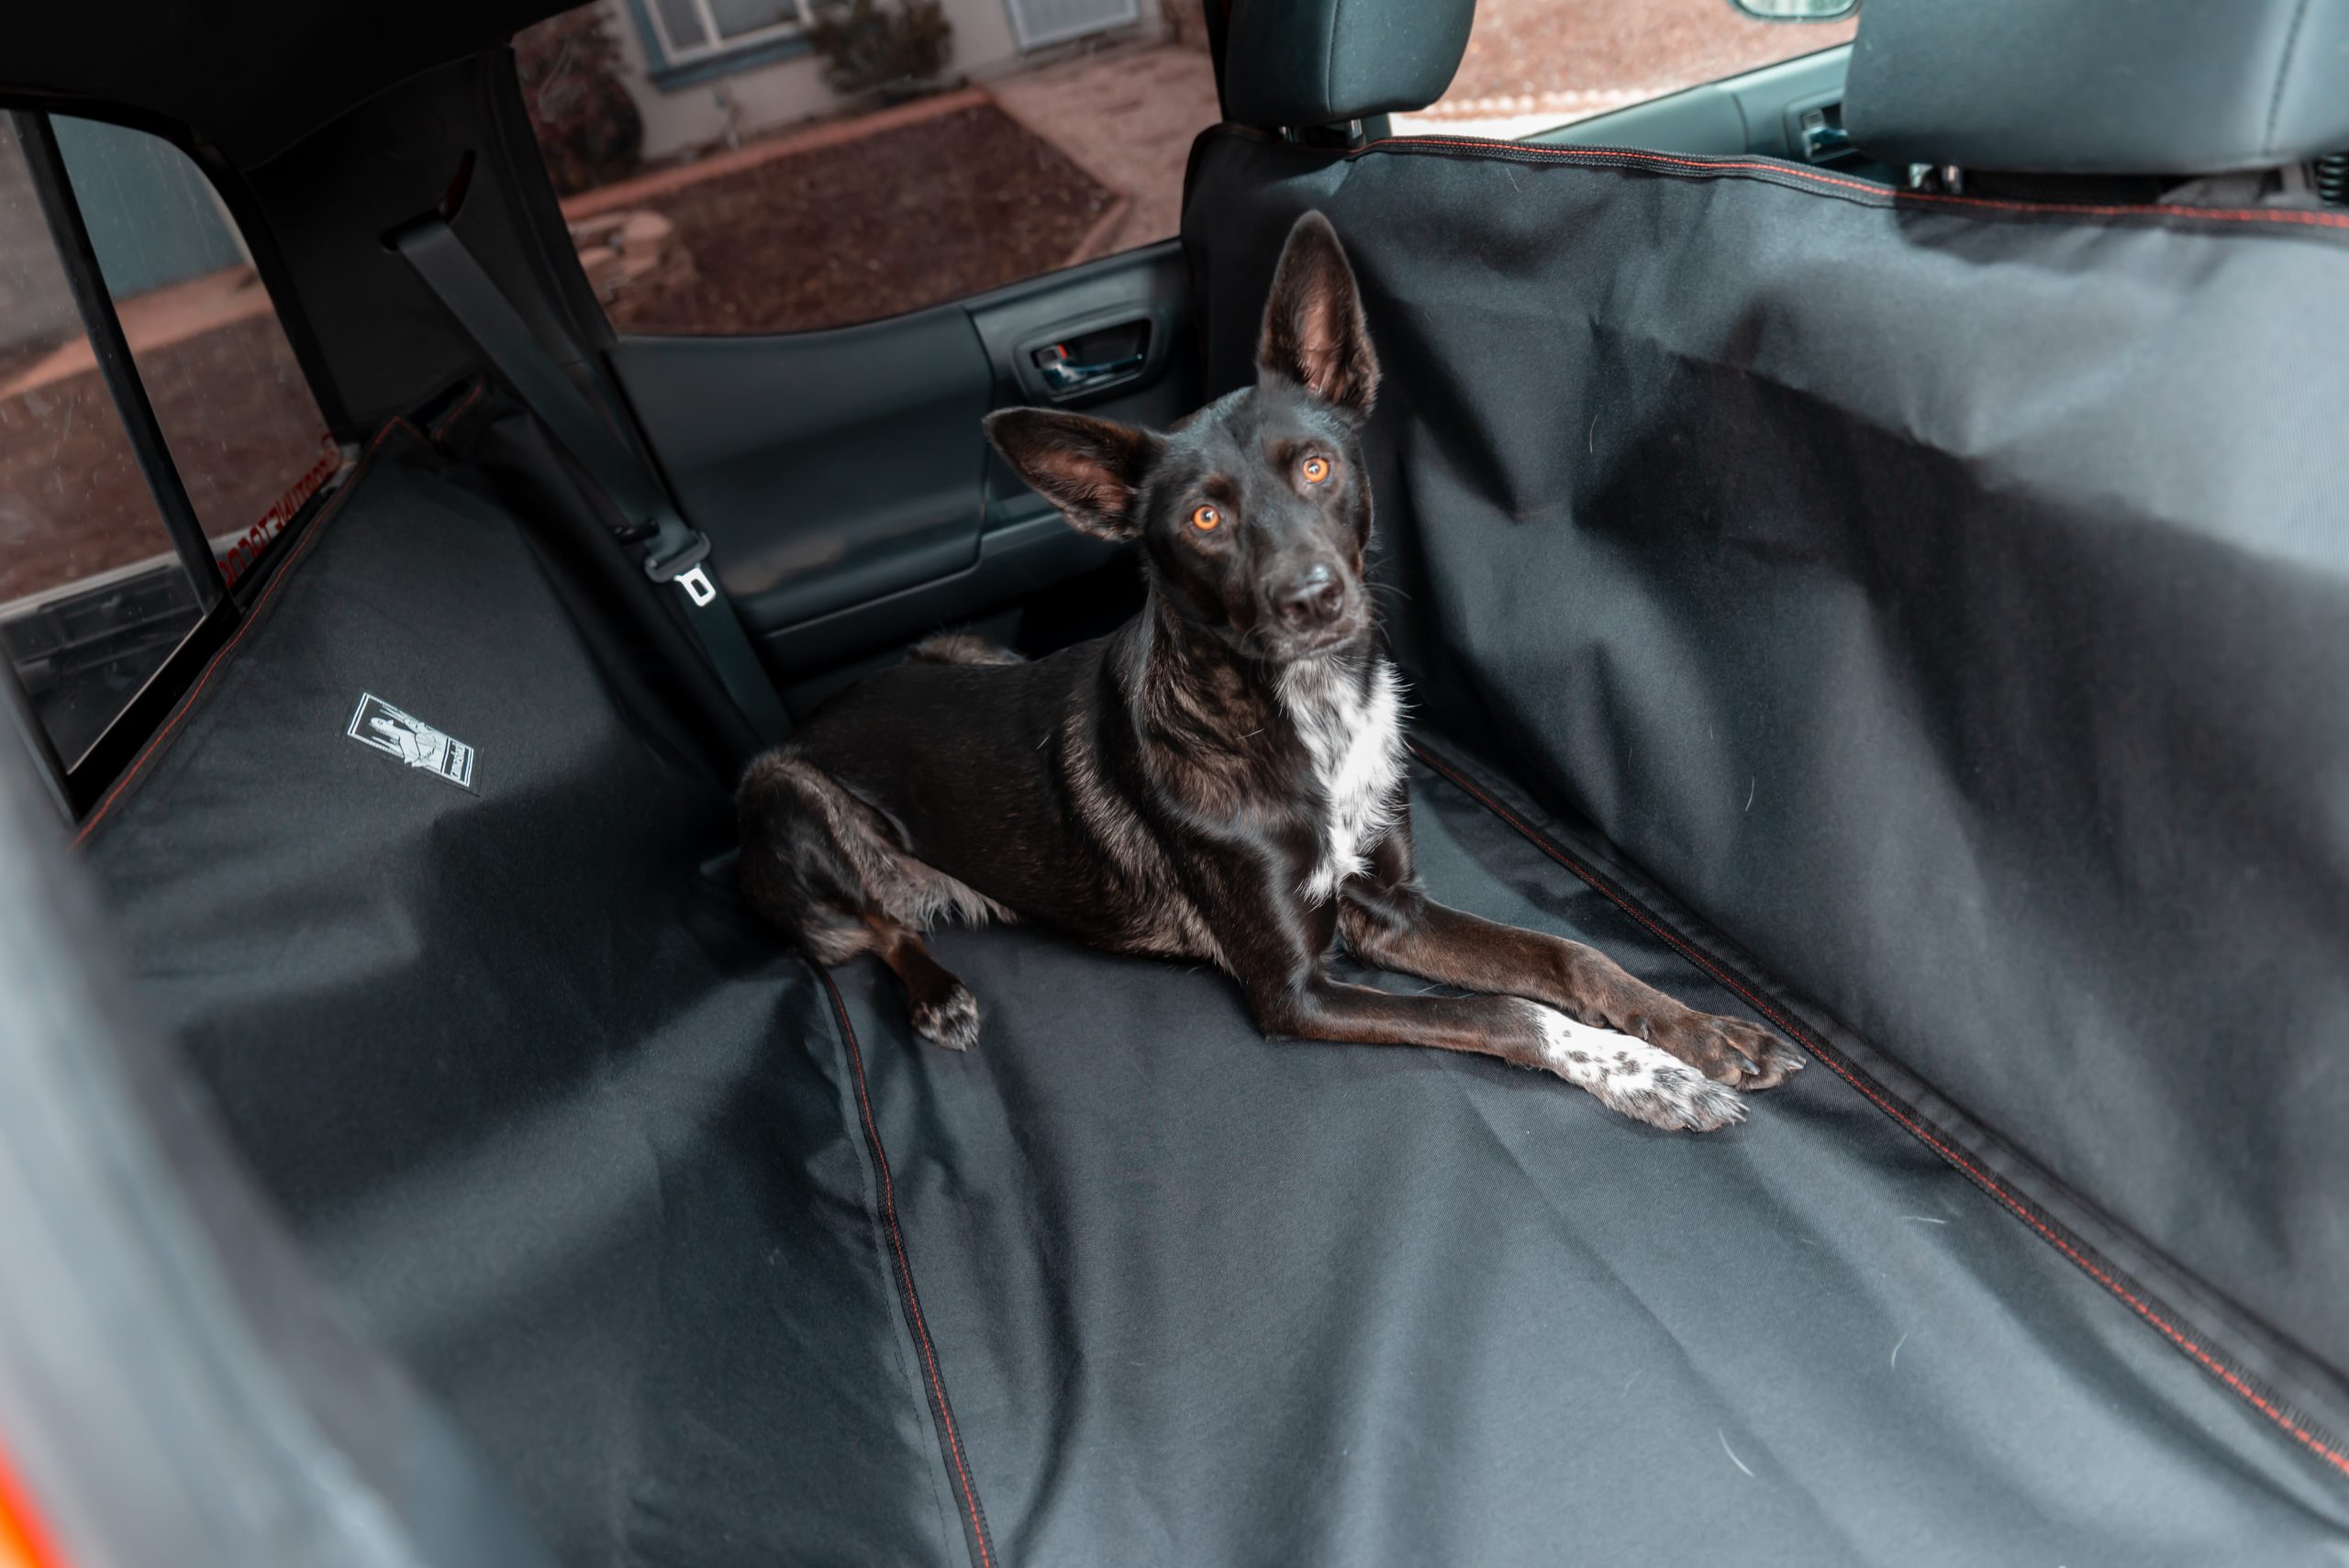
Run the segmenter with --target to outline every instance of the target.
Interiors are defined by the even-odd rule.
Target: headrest
[[[2349,0],[1865,0],[1848,71],[1842,119],[1860,150],[1890,164],[1930,163],[1987,171],[2111,174],[2201,174],[2279,166],[2349,147]]]
[[[1232,0],[1227,33],[1223,88],[1224,113],[1230,121],[1254,126],[1319,126],[1425,106],[1442,95],[1462,59],[1474,17],[1474,0]]]

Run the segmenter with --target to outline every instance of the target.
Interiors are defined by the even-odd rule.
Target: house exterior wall
[[[185,155],[168,143],[141,131],[61,115],[51,121],[104,279],[117,303],[182,281],[249,262],[241,239],[210,183]],[[0,228],[0,349],[80,336],[82,325],[45,223],[40,220],[28,170],[12,135],[0,130],[0,211],[17,216]]]
[[[729,128],[740,138],[840,110],[847,102],[823,83],[820,63],[798,39],[678,69],[667,69],[653,58],[637,0],[597,0],[611,35],[620,48],[622,76],[643,117],[645,159],[656,161],[723,141]],[[943,0],[943,10],[953,29],[947,75],[982,81],[1019,69],[1025,64],[1007,0]],[[1164,26],[1157,0],[1142,0],[1141,25],[1119,30],[1137,37],[1152,36]]]

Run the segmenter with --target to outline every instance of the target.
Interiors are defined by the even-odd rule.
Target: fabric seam
[[[894,1252],[902,1307],[913,1329],[924,1362],[931,1395],[956,1478],[970,1518],[981,1568],[995,1568],[996,1560],[982,1507],[969,1473],[962,1443],[915,1287],[895,1199],[892,1173],[872,1107],[860,1046],[842,995],[829,973],[818,969],[829,995],[848,1056],[867,1142],[878,1174],[884,1226]]]
[[[487,390],[488,383],[486,376],[477,376],[467,394],[429,427],[429,437],[436,444],[444,441],[448,433],[462,417],[467,413]]]
[[[2019,1195],[2009,1192],[1999,1179],[1940,1138],[1842,1058],[1816,1031],[1753,989],[1734,971],[1675,932],[1609,878],[1585,865],[1455,767],[1414,740],[1408,743],[1413,753],[1539,849],[1772,1021],[1880,1110],[1982,1189],[2215,1378],[2339,1473],[2349,1477],[2349,1453],[2304,1425],[2165,1317],[2165,1312],[2116,1269],[2109,1272]]]
[[[954,1496],[955,1479],[947,1467],[947,1453],[933,1413],[929,1425],[938,1461],[936,1467],[923,1466],[942,1543],[964,1533],[961,1523],[959,1496]],[[891,1251],[882,1219],[880,1173],[868,1143],[859,1166],[868,1197],[863,1214],[875,1267],[893,1296],[896,1291]],[[914,1358],[919,1354],[901,1309],[898,1319],[899,1330],[888,1335],[894,1364],[920,1406],[931,1410],[926,1378]],[[827,979],[819,966],[806,961],[806,970],[820,982]],[[854,1074],[847,1074],[841,1086],[853,1095]],[[835,1035],[840,1035],[843,1027],[835,1020]],[[847,1055],[843,1038],[842,1064]]]
[[[2285,39],[2262,140],[2262,152],[2273,155],[2287,83],[2303,24],[2311,0],[2299,0]]]
[[[1326,116],[1335,102],[1334,81],[1334,58],[1336,48],[1336,37],[1340,28],[1339,13],[1343,8],[1343,0],[1333,0],[1329,15],[1329,24],[1324,50],[1324,78],[1320,111]]]

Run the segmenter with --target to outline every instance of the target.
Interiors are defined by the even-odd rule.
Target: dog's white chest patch
[[[1280,697],[1306,748],[1326,806],[1321,853],[1301,891],[1315,903],[1330,898],[1347,879],[1365,869],[1366,856],[1391,826],[1396,786],[1402,773],[1399,682],[1391,665],[1380,659],[1366,683],[1359,686],[1339,671],[1317,666],[1285,673],[1279,688]]]

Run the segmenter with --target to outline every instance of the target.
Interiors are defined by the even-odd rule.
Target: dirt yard
[[[695,273],[689,282],[623,289],[607,306],[619,330],[731,333],[805,330],[871,320],[1033,276],[1063,266],[1112,206],[1114,196],[1066,157],[990,105],[980,105],[854,140],[779,158],[688,185],[642,204],[672,220]]]
[[[102,379],[87,370],[0,399],[0,603],[170,551],[171,547]],[[323,425],[274,317],[248,318],[136,356],[186,489],[207,532],[218,536],[250,526],[320,457]]]

